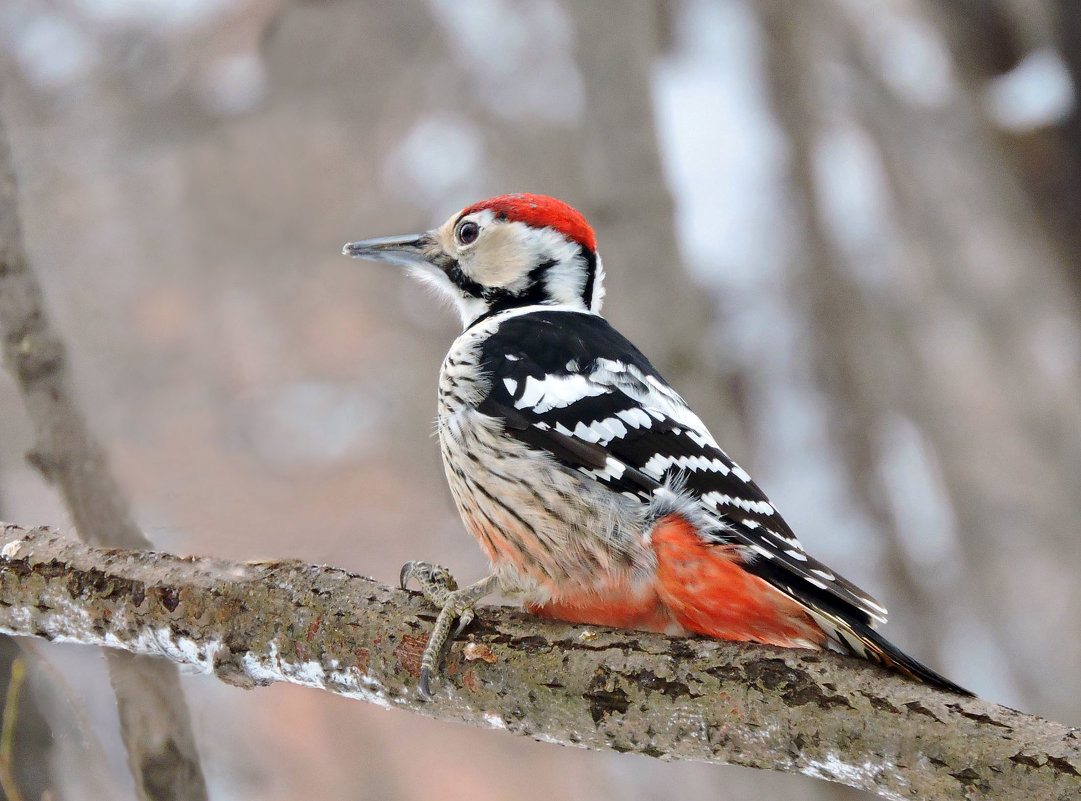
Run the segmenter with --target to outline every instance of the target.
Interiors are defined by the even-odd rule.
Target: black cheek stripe
[[[468,276],[462,271],[458,261],[453,259],[447,259],[445,263],[439,265],[451,281],[460,289],[467,294],[475,298],[481,298],[484,293],[484,287],[480,284]]]

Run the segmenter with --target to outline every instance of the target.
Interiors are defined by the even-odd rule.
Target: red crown
[[[489,210],[511,221],[518,221],[533,227],[549,227],[555,229],[569,239],[592,251],[596,249],[594,232],[581,214],[571,206],[557,199],[541,195],[516,193],[498,196],[475,204],[462,211],[463,215],[483,210]]]

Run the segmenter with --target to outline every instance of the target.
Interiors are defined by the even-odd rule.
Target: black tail
[[[835,592],[826,590],[791,571],[787,565],[780,564],[774,559],[763,559],[747,563],[747,569],[765,580],[800,604],[826,634],[830,641],[844,651],[895,670],[907,676],[935,687],[968,696],[975,694],[951,681],[902,651],[875,631],[870,625],[876,617],[884,621],[885,611],[876,602],[870,601],[875,610],[881,610],[881,615],[872,615],[866,594],[854,587],[850,592],[858,603],[847,603]]]
[[[943,676],[902,651],[870,627],[862,623],[844,620],[842,626],[834,626],[830,634],[856,655],[886,666],[912,678],[936,687],[962,695],[971,696],[976,695]]]

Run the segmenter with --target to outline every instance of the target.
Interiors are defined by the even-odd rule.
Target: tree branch
[[[123,649],[138,654],[162,656],[245,688],[284,680],[391,707],[568,745],[801,773],[898,798],[1075,799],[1081,791],[1081,731],[977,699],[964,698],[920,685],[865,662],[835,654],[636,633],[541,620],[507,608],[486,607],[465,641],[453,643],[433,702],[423,703],[414,693],[422,652],[436,612],[422,598],[340,570],[290,561],[248,563],[91,547],[44,528],[0,526],[0,631]]]

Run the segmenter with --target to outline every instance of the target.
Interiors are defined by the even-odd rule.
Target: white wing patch
[[[732,473],[738,478],[745,483],[750,483],[752,480],[749,474],[737,464],[733,464]]]
[[[654,376],[645,374],[634,365],[611,359],[597,358],[595,374],[598,382],[612,384],[622,392],[635,400],[657,420],[663,421],[666,417],[695,432],[712,447],[719,447],[700,418],[694,414],[675,390]]]
[[[689,438],[699,446],[704,448],[709,447],[720,448],[708,432],[700,432],[694,429],[688,429],[686,432]]]
[[[573,432],[573,436],[581,440],[592,443],[596,443],[601,440],[602,434],[592,426],[580,421],[579,420]]]
[[[580,468],[580,472],[595,479],[605,481],[618,480],[622,476],[627,467],[620,461],[610,456],[607,457],[605,467],[599,470],[585,470]],[[632,499],[639,500],[636,495],[629,495]]]
[[[568,436],[572,436],[587,442],[600,444],[605,446],[612,441],[627,436],[628,428],[617,417],[611,417],[603,420],[589,422],[579,421],[572,432],[561,423],[556,423],[556,430]]]
[[[635,407],[616,412],[616,416],[623,421],[629,426],[635,429],[650,428],[652,424],[652,418],[641,408]]]
[[[763,546],[753,542],[750,546],[756,553],[768,559],[773,559],[776,554]]]
[[[564,408],[586,397],[600,395],[608,392],[608,388],[590,381],[588,377],[580,374],[550,375],[539,378],[532,376],[526,377],[522,397],[514,402],[514,407],[520,410],[527,408],[538,414],[544,414],[555,408]]]
[[[615,439],[623,438],[627,435],[628,431],[627,427],[616,417],[611,417],[603,420],[595,421],[589,424],[589,427],[600,434],[600,441],[605,444]]]
[[[746,511],[768,516],[774,514],[774,509],[771,504],[765,501],[756,501],[735,497],[718,492],[711,492],[703,495],[702,500],[713,506],[728,505],[745,510]]]
[[[674,457],[658,453],[651,457],[641,468],[643,472],[657,479],[661,479],[665,471],[672,467],[688,470],[699,471],[709,471],[718,473],[725,476],[730,472],[728,466],[718,458],[710,459],[704,456],[686,456]]]

